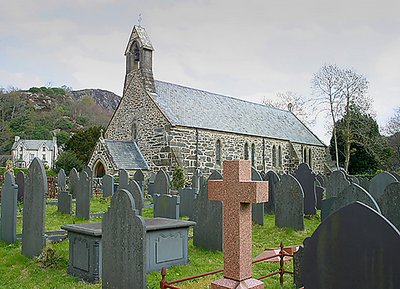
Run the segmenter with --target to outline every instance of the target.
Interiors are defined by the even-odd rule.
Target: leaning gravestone
[[[80,174],[79,179],[79,184],[77,189],[76,202],[76,217],[86,219],[84,220],[89,220],[90,216],[90,193],[91,189],[90,184],[90,179],[86,172],[82,171]]]
[[[283,175],[279,182],[275,193],[276,197],[275,204],[275,225],[278,227],[285,227],[292,228],[295,230],[304,230],[304,195],[303,190],[300,184],[296,178],[290,175]]]
[[[65,191],[62,191],[58,192],[58,211],[64,214],[67,214],[71,215],[72,213],[72,196],[69,192]]]
[[[135,203],[130,193],[125,190],[119,190],[113,196],[109,210],[105,214],[103,218],[102,225],[102,284],[103,288],[119,288],[123,289],[138,288],[146,288],[146,273],[145,269],[146,263],[146,243],[144,218],[135,214]]]
[[[299,166],[295,174],[296,179],[298,180],[302,187],[304,195],[304,215],[314,215],[317,213],[316,208],[317,199],[316,201],[315,182],[315,175],[306,163],[299,164]]]
[[[109,197],[113,195],[114,191],[114,177],[110,175],[104,175],[102,180],[103,188],[103,197]]]
[[[395,249],[400,246],[400,233],[388,220],[374,210],[359,202],[355,202],[334,213],[319,226],[312,236],[304,241],[303,255],[300,261],[300,273],[302,284],[295,284],[298,286],[302,285],[306,288],[318,289],[323,288],[329,289],[338,288],[351,288],[374,289],[400,288],[400,275],[398,271],[400,267],[400,251]]]
[[[2,208],[1,211],[0,228],[1,226],[0,235],[0,240],[7,243],[14,243],[16,240],[16,234],[17,212],[17,203],[18,187],[15,183],[14,176],[9,172],[5,174],[4,183],[2,187],[1,196],[1,204]]]
[[[271,170],[267,172],[263,178],[264,181],[268,181],[268,201],[265,205],[265,209],[268,213],[272,213],[275,212],[275,200],[276,188],[280,180],[280,177],[273,171]]]
[[[194,219],[196,223],[193,232],[193,245],[201,247],[211,250],[217,250],[222,251],[223,247],[223,216],[222,201],[210,201],[208,198],[208,180],[222,180],[223,176],[218,172],[214,170],[206,182],[202,177],[201,179],[199,196],[195,199],[194,206]]]
[[[264,211],[265,203],[253,203],[252,206],[252,221],[257,224],[262,225],[264,225]],[[251,169],[251,180],[254,181],[263,181],[263,180],[259,172],[253,167]]]
[[[85,172],[86,172],[89,178],[90,184],[90,197],[92,197],[93,191],[93,172],[89,166],[85,166],[83,170]]]
[[[18,187],[18,201],[23,201],[24,196],[25,192],[25,174],[21,171],[17,173],[15,182]]]
[[[141,192],[144,192],[144,175],[142,171],[142,169],[141,171],[140,169],[136,171],[133,177],[134,181],[139,185]]]
[[[41,253],[45,245],[44,231],[45,225],[45,198],[48,189],[46,173],[42,162],[38,158],[34,158],[29,167],[26,183],[26,192],[24,198],[23,222],[22,237],[22,254],[29,257],[39,256]]]
[[[128,190],[131,194],[133,198],[135,203],[135,207],[138,213],[138,215],[142,215],[142,210],[144,206],[144,203],[143,194],[139,185],[136,181],[133,180],[129,182],[128,186]]]
[[[386,187],[383,194],[379,200],[378,203],[381,209],[382,214],[399,229],[400,229],[400,182],[396,182],[388,185]]]
[[[69,178],[69,188],[70,194],[71,194],[73,198],[77,198],[76,197],[79,181],[79,175],[78,171],[74,168],[70,171]]]
[[[119,172],[119,183],[118,190],[127,189],[129,184],[129,173],[124,169],[120,169]]]
[[[60,169],[59,174],[58,172],[57,180],[58,192],[62,192],[66,191],[66,175],[64,169]]]
[[[387,185],[391,184],[392,183],[397,182],[397,179],[391,174],[387,172],[381,172],[373,177],[370,182],[369,191],[369,192],[378,202],[382,195]]]
[[[347,177],[344,171],[342,170],[336,170],[331,173],[327,181],[326,186],[326,198],[336,197],[335,196],[350,184],[350,182]]]

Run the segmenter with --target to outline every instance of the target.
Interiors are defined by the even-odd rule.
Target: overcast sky
[[[366,76],[370,83],[368,92],[374,100],[374,107],[379,125],[384,125],[394,108],[400,106],[400,0],[329,0],[243,0],[149,0],[145,1],[133,0],[42,0],[28,1],[0,1],[0,87],[12,86],[24,89],[34,86],[70,86],[74,89],[99,88],[109,90],[121,95],[125,70],[124,52],[132,27],[138,23],[138,14],[142,14],[142,25],[148,33],[155,49],[153,56],[153,73],[157,79],[258,102],[275,96],[277,92],[292,91],[306,96],[311,94],[310,80],[322,65],[334,63],[342,67],[349,67]],[[327,143],[330,137],[324,134],[323,124],[322,120],[313,130]]]

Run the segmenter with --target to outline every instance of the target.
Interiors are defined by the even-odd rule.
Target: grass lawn
[[[0,288],[101,288],[101,284],[92,284],[81,281],[67,274],[68,258],[68,239],[60,243],[49,244],[40,258],[29,259],[21,255],[21,241],[10,245],[0,242]],[[279,229],[274,227],[274,215],[265,215],[265,226],[253,225],[253,256],[257,256],[266,248],[277,248],[282,240],[285,245],[292,245],[301,244],[305,237],[310,236],[319,224],[318,219],[305,220],[305,230],[298,232],[288,229]],[[189,255],[190,261],[188,265],[171,267],[167,271],[167,280],[173,280],[223,268],[223,252],[212,252],[193,246],[192,239],[189,239]],[[58,213],[56,205],[46,205],[46,231],[59,230],[61,225],[74,223],[84,223],[89,221]],[[223,274],[218,274],[198,279],[194,282],[186,282],[175,285],[182,288],[207,288],[211,281],[221,278]],[[253,266],[253,274],[255,278],[277,270],[279,263],[258,263]],[[289,275],[285,275],[285,287],[280,286],[278,276],[264,279],[267,288],[293,288],[293,278]],[[110,199],[102,199],[94,196],[91,202],[91,213],[106,212]],[[147,288],[158,288],[161,277],[160,272],[153,272],[147,275]],[[22,216],[18,216],[17,230],[19,234],[22,230]],[[152,209],[145,208],[143,212],[144,217],[152,217]],[[292,271],[292,262],[285,265],[288,270]],[[90,222],[101,222],[100,218],[90,219]]]

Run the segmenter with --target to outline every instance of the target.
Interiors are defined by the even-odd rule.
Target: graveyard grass
[[[101,284],[92,284],[81,281],[74,277],[67,274],[68,258],[68,239],[60,243],[47,244],[46,248],[39,258],[29,259],[21,254],[21,240],[10,245],[0,242],[0,288],[101,288]],[[317,219],[305,220],[305,231],[296,231],[285,228],[275,228],[273,215],[265,215],[265,226],[253,225],[253,258],[265,249],[278,247],[281,241],[286,245],[296,245],[301,244],[305,237],[310,236],[320,223]],[[192,238],[189,243],[189,264],[184,266],[175,266],[167,269],[167,280],[170,281],[223,268],[223,252],[213,252],[199,248],[193,246]],[[74,223],[84,223],[89,221],[62,214],[57,212],[57,205],[46,205],[46,231],[59,230],[61,225]],[[222,277],[222,274],[218,274],[181,283],[175,285],[181,288],[207,288],[211,282]],[[255,278],[265,275],[278,269],[279,263],[262,263],[253,265],[253,274]],[[293,277],[285,273],[285,285],[280,287],[278,275],[263,280],[267,288],[293,288]],[[91,213],[106,212],[111,198],[104,199],[93,197],[91,203]],[[147,288],[158,288],[161,277],[160,272],[153,272],[147,275]],[[18,213],[17,233],[21,233],[22,227],[22,214]],[[152,217],[152,209],[144,208],[143,213],[144,217]],[[286,270],[293,271],[293,266],[291,261],[285,265]],[[90,222],[101,222],[100,218],[90,219]]]

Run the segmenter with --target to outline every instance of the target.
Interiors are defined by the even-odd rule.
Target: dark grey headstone
[[[322,187],[325,187],[327,182],[327,177],[324,175],[320,173],[319,172],[316,176],[317,179]]]
[[[295,174],[296,179],[300,182],[304,195],[304,215],[314,215],[317,213],[316,208],[317,199],[316,201],[315,182],[315,175],[306,163],[299,164],[299,166]]]
[[[369,191],[369,192],[378,202],[382,195],[387,185],[391,184],[392,183],[397,182],[397,179],[391,174],[387,172],[381,172],[373,177],[370,182]]]
[[[326,186],[326,198],[329,198],[337,196],[337,194],[347,187],[350,183],[344,171],[342,170],[336,170],[331,173],[327,181]]]
[[[72,213],[72,196],[69,192],[65,191],[60,191],[58,194],[58,211],[64,214],[68,214],[71,215]]]
[[[310,238],[305,240],[303,255],[301,262],[301,278],[304,288],[311,288],[315,289],[324,288],[356,288],[369,289],[400,288],[400,275],[397,271],[400,267],[400,252],[394,249],[400,247],[400,233],[389,221],[374,210],[364,204],[357,202],[349,205],[334,213],[320,225]]]
[[[18,186],[15,183],[14,176],[9,172],[5,174],[4,183],[2,187],[1,196],[1,211],[0,228],[1,226],[0,235],[0,240],[7,243],[14,243],[16,240],[17,207]]]
[[[29,167],[26,183],[26,192],[24,198],[23,214],[22,245],[22,254],[29,257],[39,256],[41,253],[45,245],[44,231],[45,225],[45,198],[48,188],[47,183],[47,179],[44,167],[42,163],[38,158],[34,158]]]
[[[110,175],[104,175],[102,179],[103,189],[103,197],[108,197],[113,195],[114,191],[114,177]]]
[[[154,183],[156,175],[153,171],[150,175],[149,179],[148,194],[152,196],[153,196],[154,192]]]
[[[143,170],[137,170],[134,175],[133,177],[134,181],[136,181],[139,186],[141,191],[144,192],[144,175],[142,171]]]
[[[400,229],[400,182],[396,182],[388,185],[386,187],[383,194],[379,200],[378,203],[380,207],[382,214],[399,229]]]
[[[322,200],[324,199],[325,189],[324,187],[316,185],[316,208],[319,210],[321,210],[322,206]]]
[[[139,185],[136,181],[133,180],[129,182],[128,186],[128,190],[131,194],[134,200],[136,209],[138,211],[138,215],[142,215],[142,210],[144,206],[144,198],[143,193]]]
[[[179,208],[180,217],[185,216],[190,217],[188,218],[193,219],[193,217],[194,201],[196,196],[195,189],[190,187],[187,187],[183,189],[179,189],[180,203],[180,210]]]
[[[164,195],[157,194],[154,194],[153,196],[154,210],[154,218],[158,217],[174,219],[179,219],[179,211],[180,197],[177,195],[162,194]]]
[[[265,205],[265,209],[268,213],[272,213],[275,212],[275,200],[276,188],[280,180],[280,177],[273,171],[271,170],[267,172],[263,178],[264,181],[268,181],[268,201]]]
[[[223,247],[223,210],[221,201],[210,201],[208,198],[208,180],[222,180],[223,178],[219,172],[213,171],[207,181],[201,180],[201,186],[199,196],[195,199],[194,206],[194,219],[196,223],[193,232],[193,245],[201,247],[211,250],[217,250],[222,251]]]
[[[120,169],[119,172],[119,183],[118,190],[127,189],[129,184],[129,174],[126,170],[122,169]]]
[[[24,196],[25,192],[25,174],[21,171],[17,173],[15,181],[17,186],[18,186],[18,201],[23,201]]]
[[[60,170],[57,177],[58,192],[62,192],[66,191],[66,175],[64,169],[60,169]]]
[[[264,225],[264,209],[265,203],[253,203],[252,206],[252,221],[257,224],[262,225]],[[259,172],[253,167],[251,169],[251,177],[252,181],[263,181],[263,180]]]
[[[322,221],[326,219],[331,213],[332,211],[332,207],[335,201],[336,197],[333,197],[325,199],[322,200],[321,209],[321,219]]]
[[[82,218],[86,220],[89,220],[90,216],[90,193],[91,189],[90,184],[90,179],[86,172],[82,171],[80,174],[79,179],[79,184],[77,189],[76,202],[76,217]]]
[[[70,171],[69,178],[69,187],[70,193],[74,199],[75,198],[76,198],[77,191],[79,183],[79,175],[78,171],[74,168]]]
[[[293,262],[294,280],[295,288],[301,288],[303,287],[303,283],[301,279],[301,263],[303,256],[304,247],[300,245],[298,251],[294,253],[293,258]]]
[[[277,189],[275,193],[276,198],[275,201],[275,225],[278,227],[285,227],[292,228],[295,230],[304,230],[304,194],[302,188],[300,184],[296,178],[290,175],[283,175],[280,180],[278,184]]]
[[[370,180],[366,177],[360,177],[358,178],[359,180],[360,185],[359,183],[359,185],[364,188],[364,189],[368,191],[369,189],[370,184]]]
[[[102,260],[102,284],[103,288],[119,288],[123,289],[140,288],[146,288],[146,273],[145,269],[146,261],[146,248],[145,225],[142,217],[135,215],[135,204],[131,194],[125,190],[119,190],[114,195],[112,199],[110,208],[103,218],[102,225],[102,248],[103,253]]]
[[[90,186],[90,197],[92,197],[93,191],[93,173],[92,169],[88,166],[85,166],[83,170],[83,171],[87,173],[90,183],[89,188]]]
[[[170,188],[169,178],[168,177],[164,170],[161,169],[157,174],[154,181],[154,194],[164,195],[165,194],[169,194]]]

